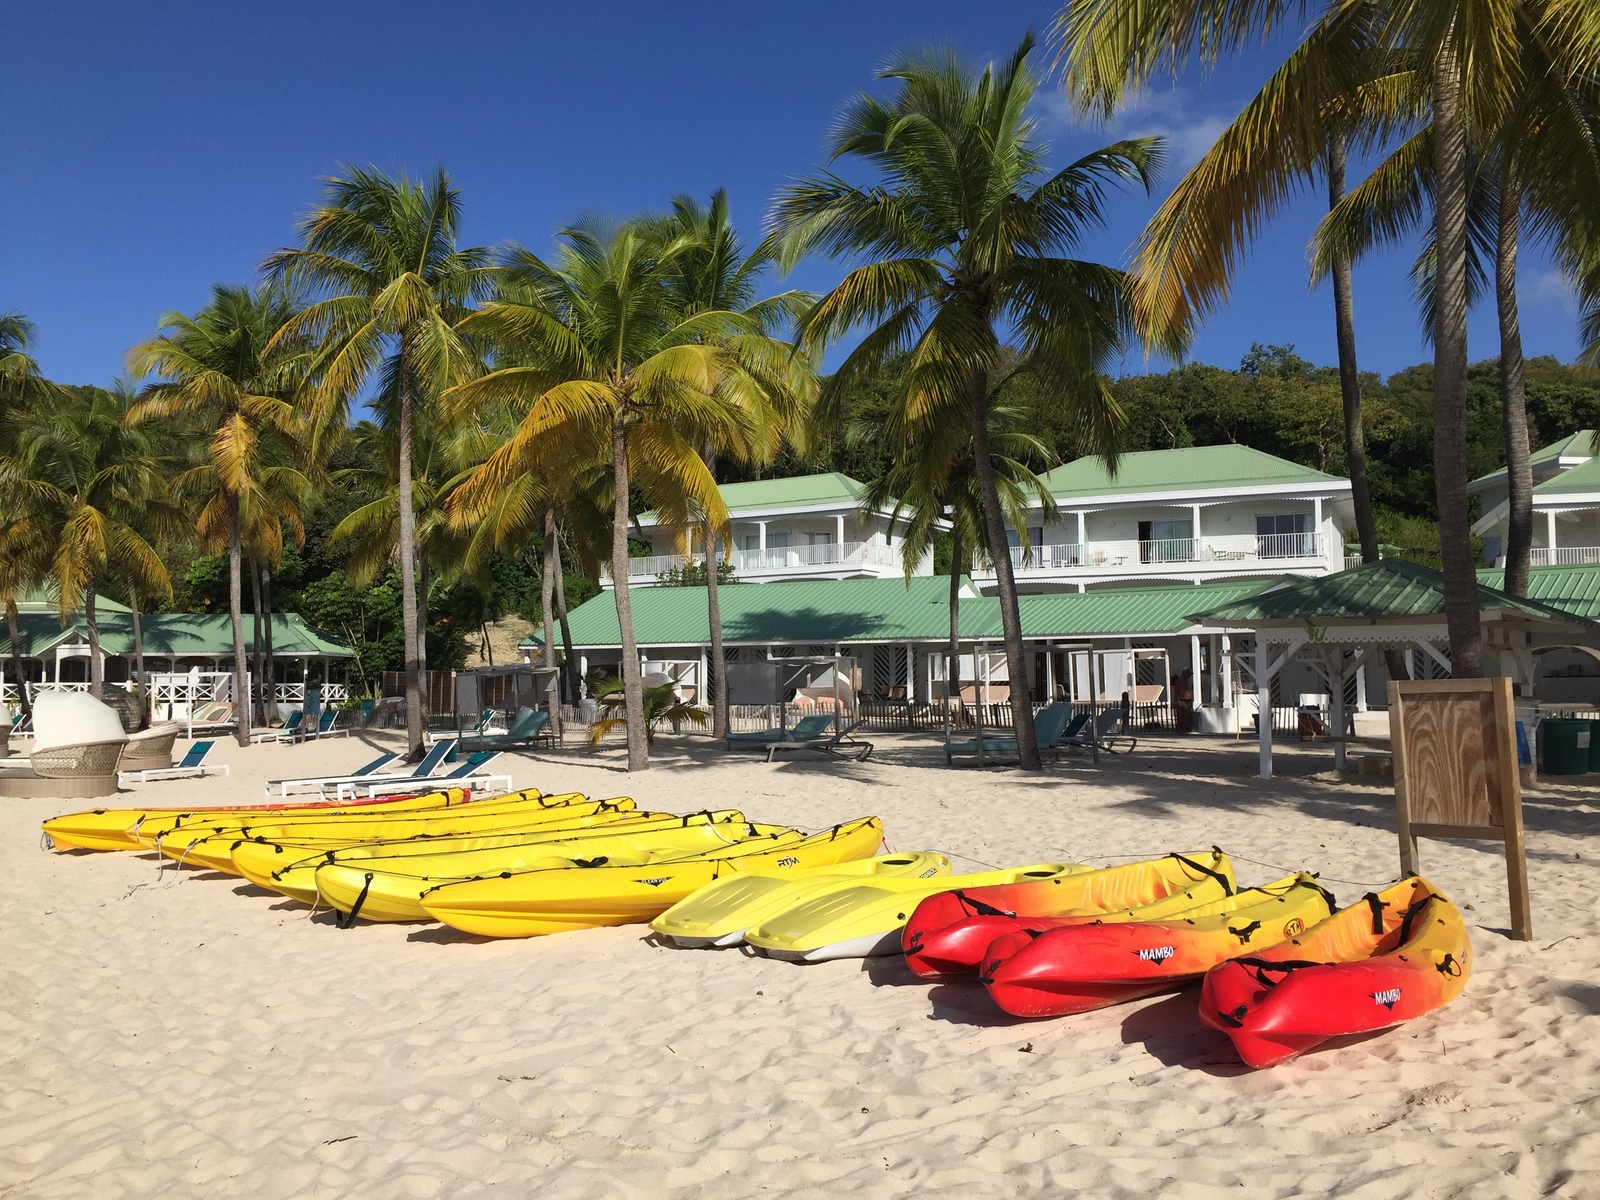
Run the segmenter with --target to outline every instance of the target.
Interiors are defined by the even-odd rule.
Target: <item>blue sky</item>
[[[1004,57],[1030,25],[1043,32],[1055,8],[1049,3],[854,0],[763,3],[420,4],[406,0],[262,5],[2,3],[8,53],[0,81],[0,309],[23,309],[38,325],[37,356],[47,374],[63,382],[108,384],[120,371],[127,347],[152,333],[162,311],[198,308],[214,282],[247,282],[266,253],[294,241],[296,220],[318,196],[318,180],[346,160],[417,172],[443,164],[463,192],[467,243],[517,241],[542,251],[562,224],[588,211],[625,214],[663,205],[673,193],[728,188],[739,223],[753,238],[776,188],[821,163],[826,129],[843,99],[868,85],[887,53],[912,43],[946,40],[974,58]],[[1167,135],[1174,166],[1154,199],[1133,193],[1117,200],[1111,225],[1084,253],[1119,265],[1162,192],[1203,150],[1272,66],[1269,54],[1251,54],[1206,77],[1192,70],[1104,128],[1077,124],[1052,90],[1038,106],[1057,164],[1122,134]],[[1304,247],[1321,205],[1311,192],[1260,241],[1229,308],[1201,331],[1192,357],[1233,367],[1252,342],[1291,343],[1317,363],[1335,358],[1328,290],[1307,291]],[[1362,367],[1387,373],[1425,358],[1400,252],[1357,269],[1356,314]],[[1570,358],[1576,353],[1574,303],[1541,254],[1524,253],[1521,284],[1527,352]],[[1494,313],[1484,308],[1470,324],[1474,360],[1495,354]],[[795,271],[796,286],[827,287],[840,268],[817,261]]]

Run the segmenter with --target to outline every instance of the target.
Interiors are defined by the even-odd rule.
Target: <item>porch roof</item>
[[[147,657],[207,657],[232,655],[231,619],[227,613],[166,613],[141,616],[141,632]],[[345,658],[354,656],[350,648],[329,635],[315,630],[297,613],[274,613],[272,620],[273,651],[276,656]],[[53,613],[29,612],[18,615],[22,656],[42,658],[61,642],[87,642],[87,624],[77,615],[63,628]],[[101,646],[104,654],[131,658],[134,653],[132,614],[126,610],[96,616]],[[252,620],[247,614],[244,628],[247,653],[253,653]]]

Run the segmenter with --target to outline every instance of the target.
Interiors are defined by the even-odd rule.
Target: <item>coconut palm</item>
[[[814,347],[835,341],[854,327],[868,330],[818,395],[821,420],[836,419],[841,397],[859,381],[881,371],[891,356],[907,355],[903,400],[909,421],[927,424],[948,407],[965,413],[971,432],[976,478],[990,545],[1007,540],[987,422],[994,378],[1007,362],[1007,334],[1025,370],[1036,376],[1076,422],[1080,444],[1114,462],[1122,416],[1100,373],[1132,333],[1122,271],[1066,256],[1105,218],[1108,184],[1135,182],[1147,187],[1161,155],[1157,138],[1109,144],[1053,174],[1044,173],[1045,148],[1027,111],[1038,84],[1027,62],[1035,44],[1031,33],[1007,62],[975,73],[947,50],[919,51],[895,57],[880,75],[898,85],[888,102],[864,95],[849,103],[831,134],[832,157],[861,157],[879,173],[877,184],[860,187],[830,174],[792,184],[781,191],[772,213],[788,262],[813,249],[859,261],[840,284],[811,307],[800,324],[803,337]],[[1008,554],[994,557],[1020,761],[1025,768],[1039,768],[1013,571]]]
[[[64,403],[31,409],[21,418],[15,458],[0,466],[0,485],[14,492],[34,514],[50,540],[49,578],[56,593],[63,626],[80,604],[90,648],[90,691],[99,698],[105,692],[96,607],[96,588],[103,579],[136,580],[144,595],[170,594],[170,581],[162,559],[138,527],[152,507],[163,503],[164,472],[142,431],[124,424],[132,398],[98,389],[72,389]]]
[[[704,725],[709,719],[706,712],[678,698],[673,685],[666,684],[643,689],[643,726],[647,745],[653,745],[654,733],[663,722],[675,724],[683,722]],[[622,679],[612,678],[602,682],[596,687],[595,696],[599,703],[600,718],[591,728],[588,735],[589,745],[596,746],[618,726],[628,728],[625,699],[625,684]]]
[[[38,518],[14,491],[0,495],[0,603],[4,604],[9,635],[11,672],[23,713],[31,717],[31,707],[23,672],[17,602],[21,595],[42,584],[48,572],[48,544],[42,534]],[[37,364],[28,352],[36,329],[20,311],[0,312],[0,461],[0,473],[22,469],[15,459],[20,421],[27,407],[62,399],[54,386],[42,377]]]
[[[174,312],[161,317],[161,334],[131,349],[127,364],[136,377],[151,379],[126,415],[131,426],[158,419],[195,432],[205,448],[200,460],[173,480],[174,490],[195,505],[195,524],[205,545],[228,552],[229,598],[236,691],[236,735],[241,746],[250,744],[250,702],[244,687],[248,674],[242,616],[244,509],[272,485],[271,474],[282,471],[298,434],[294,397],[303,376],[303,362],[290,355],[268,356],[268,347],[297,312],[292,294],[278,286],[259,289],[217,286],[209,303],[193,317]]]
[[[1501,345],[1500,386],[1508,481],[1508,524],[1505,587],[1514,594],[1526,595],[1532,535],[1532,481],[1516,276],[1519,243],[1529,237],[1559,251],[1578,242],[1600,215],[1600,93],[1593,78],[1568,79],[1525,23],[1520,23],[1524,65],[1517,92],[1495,126],[1483,119],[1470,122],[1468,209],[1468,298],[1473,302],[1485,289],[1491,263]],[[1388,156],[1356,190],[1333,209],[1317,236],[1313,271],[1321,273],[1334,258],[1348,259],[1401,239],[1427,222],[1433,187],[1432,129],[1425,126]],[[1425,236],[1415,269],[1426,326],[1430,329],[1436,313],[1436,246]]]
[[[392,414],[397,438],[397,527],[404,635],[408,738],[413,756],[422,754],[425,721],[421,688],[425,632],[420,618],[413,455],[419,417],[426,423],[442,391],[474,372],[477,359],[456,329],[462,318],[491,285],[494,273],[487,249],[457,247],[461,197],[441,169],[426,181],[388,177],[373,169],[349,167],[344,176],[327,180],[324,201],[302,224],[303,247],[281,251],[266,260],[268,275],[304,284],[315,298],[280,334],[279,344],[309,343],[320,348],[312,367],[311,411],[317,424],[342,422],[350,404],[371,381],[395,398]]]
[[[1600,59],[1600,30],[1592,0],[1534,0],[1486,7],[1463,0],[1324,0],[1315,6],[1288,0],[1067,0],[1055,27],[1061,40],[1067,92],[1080,108],[1109,113],[1124,96],[1162,69],[1175,68],[1196,52],[1209,63],[1313,9],[1312,28],[1360,12],[1368,18],[1377,48],[1407,58],[1427,83],[1426,114],[1432,131],[1436,313],[1431,326],[1435,352],[1434,453],[1446,614],[1454,674],[1470,677],[1481,673],[1480,619],[1468,525],[1466,447],[1468,260],[1468,123],[1490,129],[1503,128],[1523,83],[1523,26],[1569,78],[1593,72]],[[1277,122],[1282,112],[1264,116]]]
[[[972,437],[965,414],[954,408],[945,410],[940,421],[930,426],[911,424],[897,407],[882,426],[859,426],[851,431],[856,439],[885,439],[897,449],[890,468],[869,484],[863,500],[864,512],[891,510],[889,531],[902,539],[902,564],[908,583],[924,556],[931,552],[936,532],[948,522],[952,546],[948,596],[949,622],[947,698],[960,700],[959,610],[962,577],[968,572],[974,552],[992,563],[1000,553],[1009,556],[1010,546],[996,548],[989,540],[972,452]],[[1025,464],[1049,459],[1049,449],[1042,440],[1017,428],[1025,415],[1019,410],[996,406],[988,410],[989,440],[997,489],[1008,527],[1018,532],[1019,548],[1024,555],[1032,552],[1027,533],[1030,502],[1038,504],[1049,519],[1058,511],[1047,485]]]
[[[684,316],[671,291],[676,257],[689,247],[683,239],[662,240],[657,222],[637,221],[614,225],[592,222],[564,231],[552,265],[521,248],[508,253],[502,293],[463,323],[463,330],[503,353],[508,363],[445,394],[449,410],[462,414],[502,405],[515,414],[515,430],[474,475],[463,503],[490,508],[494,494],[538,465],[557,446],[573,460],[609,459],[612,477],[611,573],[621,636],[630,771],[648,767],[641,671],[633,628],[628,582],[628,532],[631,488],[637,487],[670,526],[702,513],[718,530],[726,530],[727,512],[699,450],[736,440],[736,425],[750,406],[739,402],[740,394],[756,385],[741,369],[737,357],[706,336],[758,331],[754,321],[719,310]]]
[[[746,420],[734,425],[735,441],[704,448],[707,467],[715,473],[718,457],[749,467],[767,465],[785,440],[801,445],[806,431],[805,410],[813,391],[814,373],[812,361],[776,335],[804,312],[813,298],[798,290],[758,299],[760,279],[777,264],[777,246],[770,236],[752,250],[746,250],[731,221],[726,193],[718,189],[704,208],[689,197],[676,197],[659,235],[684,240],[687,248],[677,256],[669,286],[678,307],[686,315],[717,311],[735,312],[755,324],[755,331],[733,331],[720,342],[761,385],[744,393],[752,405]],[[713,683],[712,738],[724,738],[728,731],[728,702],[720,615],[719,574],[723,544],[708,520],[701,529],[705,558]]]

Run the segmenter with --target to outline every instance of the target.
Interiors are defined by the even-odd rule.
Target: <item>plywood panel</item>
[[[1502,750],[1495,735],[1496,724],[1493,693],[1483,688],[1457,689],[1407,695],[1401,709],[1404,732],[1410,821],[1423,824],[1503,827],[1501,781],[1503,775]]]

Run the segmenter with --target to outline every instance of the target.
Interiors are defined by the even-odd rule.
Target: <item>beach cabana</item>
[[[1193,622],[1245,629],[1254,637],[1261,778],[1272,777],[1271,685],[1286,664],[1297,659],[1310,665],[1328,684],[1335,737],[1344,735],[1344,683],[1383,649],[1420,650],[1427,659],[1449,674],[1448,633],[1445,622],[1443,576],[1438,572],[1405,560],[1387,559],[1321,578],[1285,580],[1248,598],[1189,614]],[[1524,695],[1533,695],[1536,652],[1542,646],[1584,641],[1600,646],[1600,623],[1536,600],[1524,600],[1480,584],[1477,599],[1482,623],[1485,671],[1511,678]],[[1335,764],[1344,766],[1344,742],[1335,742]]]

